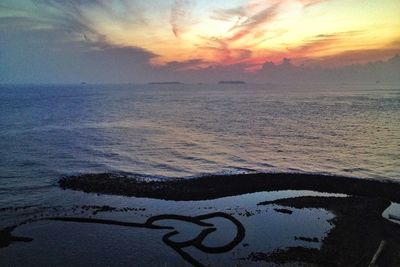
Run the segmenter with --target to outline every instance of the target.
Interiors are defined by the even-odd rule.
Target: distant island
[[[183,84],[180,82],[173,81],[175,82],[151,82],[148,84],[169,84],[169,85],[173,84],[177,85],[175,84]]]
[[[218,85],[219,84],[246,84],[246,82],[238,80],[236,81],[219,81]]]

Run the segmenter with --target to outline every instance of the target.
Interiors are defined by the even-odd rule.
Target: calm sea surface
[[[57,180],[62,176],[83,173],[106,172],[124,172],[147,178],[194,177],[206,174],[223,174],[257,172],[305,172],[343,175],[364,178],[400,178],[400,86],[375,85],[371,86],[327,85],[296,86],[248,85],[51,85],[0,86],[0,206],[24,205],[49,201],[46,195],[55,194]]]

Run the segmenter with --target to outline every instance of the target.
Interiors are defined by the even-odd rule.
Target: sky
[[[0,82],[7,83],[86,82],[143,82],[169,80],[202,81],[209,79],[238,78],[261,80],[259,76],[265,72],[266,63],[281,66],[284,58],[290,59],[290,65],[303,70],[323,69],[328,71],[349,70],[349,66],[357,65],[365,69],[365,65],[393,59],[400,51],[400,0],[241,0],[220,1],[216,0],[11,0],[1,0],[0,5]]]

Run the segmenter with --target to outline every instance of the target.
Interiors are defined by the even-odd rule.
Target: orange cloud
[[[259,11],[251,16],[241,23],[237,24],[233,27],[232,27],[230,31],[235,33],[234,34],[234,35],[228,38],[229,39],[227,40],[232,42],[241,39],[247,35],[256,31],[257,31],[258,27],[266,23],[271,22],[275,18],[278,13],[279,4],[275,4],[275,5],[266,8]]]

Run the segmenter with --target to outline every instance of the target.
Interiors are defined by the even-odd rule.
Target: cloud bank
[[[290,76],[292,80],[333,80],[329,77],[347,76],[346,72],[362,73],[381,73],[371,80],[397,80],[390,75],[383,75],[383,69],[396,66],[390,59],[400,52],[400,20],[392,15],[400,8],[392,0],[366,5],[357,0],[352,5],[343,6],[339,0],[237,0],[230,2],[183,0],[150,1],[106,0],[3,0],[0,7],[0,83],[90,82],[109,83],[141,82],[172,80],[191,82],[215,82],[219,80],[236,79],[259,82],[282,82]],[[290,68],[283,68],[280,63],[283,58],[291,58]],[[382,14],[375,14],[376,7],[380,7]],[[365,13],[353,14],[357,8]],[[359,74],[357,80],[362,80],[363,75]]]

